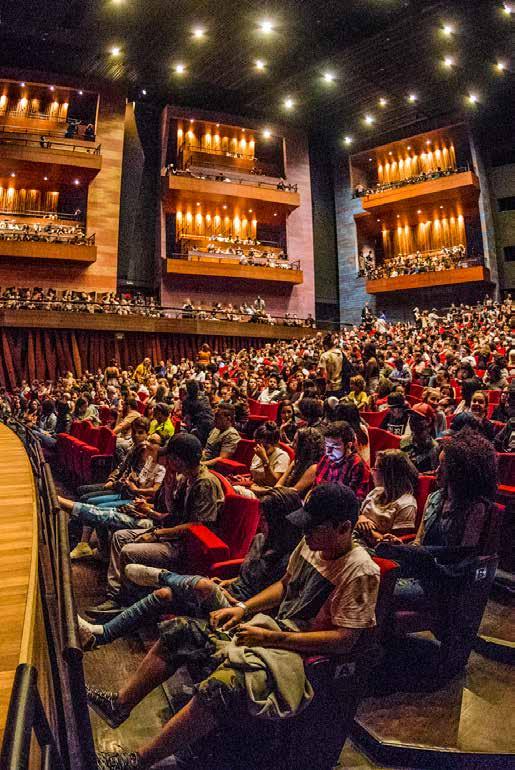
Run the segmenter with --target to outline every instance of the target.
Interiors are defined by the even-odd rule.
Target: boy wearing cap
[[[192,699],[164,725],[159,735],[135,752],[98,754],[98,767],[103,770],[145,770],[210,733],[226,718],[236,719],[238,711],[247,707],[249,700],[244,672],[213,655],[216,641],[233,636],[237,647],[275,649],[310,656],[320,654],[347,654],[357,642],[362,631],[375,626],[375,607],[379,582],[379,569],[364,549],[352,543],[352,532],[358,516],[359,503],[351,490],[338,484],[322,484],[311,493],[303,508],[288,517],[305,535],[291,556],[286,573],[281,579],[247,601],[211,613],[210,623],[181,617],[161,624],[159,639],[128,683],[117,693],[88,690],[90,706],[115,728],[126,720],[133,708],[189,658],[205,678],[195,687]],[[265,626],[270,619],[260,614],[253,624],[242,622],[247,618],[277,608],[275,631]]]
[[[401,393],[392,393],[387,397],[388,410],[379,427],[395,435],[402,436],[409,435],[410,431],[409,410],[409,406],[404,397]]]

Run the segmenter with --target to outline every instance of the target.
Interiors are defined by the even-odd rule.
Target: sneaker
[[[125,574],[127,578],[137,585],[141,586],[156,587],[160,586],[159,578],[164,569],[136,564],[128,564],[125,569]]]
[[[107,600],[98,605],[86,609],[85,614],[89,617],[94,619],[98,617],[105,619],[109,619],[118,615],[123,610],[115,599],[107,599]]]
[[[94,688],[86,687],[88,703],[91,709],[97,713],[111,728],[116,728],[126,720],[130,714],[130,709],[118,705],[118,693],[106,691]]]
[[[76,560],[93,557],[93,551],[88,543],[84,542],[79,542],[75,548],[71,551],[70,556],[70,560]]]
[[[142,767],[138,753],[132,752],[98,752],[96,756],[97,760],[97,770],[138,770]]]
[[[94,626],[84,619],[78,616],[78,627],[80,640],[83,651],[90,651],[96,647],[97,641],[94,630],[95,626]]]

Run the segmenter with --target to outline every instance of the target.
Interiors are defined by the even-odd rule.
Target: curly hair
[[[495,450],[492,444],[478,432],[466,427],[441,444],[444,455],[444,477],[453,498],[462,507],[482,498],[492,501],[495,499],[497,488],[497,462]]]

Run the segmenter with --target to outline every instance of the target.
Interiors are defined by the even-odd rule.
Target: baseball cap
[[[294,526],[304,531],[308,531],[326,522],[341,523],[350,520],[353,527],[357,521],[359,510],[359,502],[353,491],[349,487],[334,483],[323,483],[316,487],[308,497],[302,507],[287,516],[286,520]]]
[[[404,397],[401,393],[393,393],[387,396],[387,403],[390,408],[397,408],[408,409],[409,407]]]
[[[178,433],[171,437],[167,444],[158,451],[158,456],[175,456],[187,464],[192,466],[200,462],[202,455],[202,445],[197,437],[188,433]]]

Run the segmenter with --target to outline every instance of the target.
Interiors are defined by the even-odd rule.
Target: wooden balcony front
[[[5,240],[0,239],[0,259],[9,258],[13,260],[20,259],[43,260],[53,260],[61,262],[73,262],[92,263],[96,262],[97,256],[97,249],[96,245],[80,245],[64,243],[52,243],[40,241],[27,241]]]
[[[361,197],[362,207],[367,211],[374,211],[381,207],[394,206],[418,198],[423,198],[426,203],[438,202],[443,198],[447,199],[455,197],[460,199],[469,196],[477,200],[480,189],[479,180],[473,171],[466,171],[412,184],[408,184]]]
[[[238,258],[234,259],[207,257],[191,257],[187,259],[167,258],[167,273],[182,276],[198,277],[225,278],[248,281],[270,282],[294,285],[303,284],[303,271],[299,269],[272,267],[257,265],[241,265]]]
[[[368,294],[377,294],[401,291],[409,291],[419,289],[424,289],[441,286],[483,282],[490,283],[490,273],[488,269],[482,266],[473,266],[475,267],[462,268],[432,272],[428,272],[409,275],[402,275],[392,278],[384,278],[366,281],[366,290]]]
[[[4,166],[7,162],[9,166],[29,176],[33,164],[37,164],[41,175],[41,165],[48,167],[61,167],[63,177],[80,174],[90,180],[94,178],[102,168],[101,146],[95,143],[77,139],[67,140],[61,137],[57,138],[18,131],[0,130],[0,163]]]
[[[232,181],[217,181],[190,176],[168,174],[163,180],[165,206],[175,212],[178,204],[195,206],[196,200],[222,204],[229,198],[244,210],[257,205],[263,208],[272,208],[276,210],[278,206],[285,207],[289,212],[300,206],[300,196],[298,192],[278,189],[276,185],[266,182],[260,182],[258,177],[238,177],[233,174],[229,177]]]

